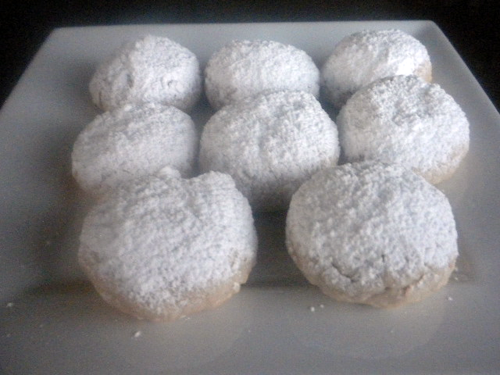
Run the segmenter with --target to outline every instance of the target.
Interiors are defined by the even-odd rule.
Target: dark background
[[[310,1],[234,0],[221,1],[207,0],[180,0],[173,2],[166,0],[127,1],[109,0],[69,0],[57,2],[28,0],[1,0],[0,9],[0,107],[5,100],[29,62],[53,28],[68,26],[158,23],[266,22],[287,21],[388,20],[432,20],[441,28],[467,64],[496,106],[500,109],[500,8],[496,0],[426,0],[374,1],[350,0]]]

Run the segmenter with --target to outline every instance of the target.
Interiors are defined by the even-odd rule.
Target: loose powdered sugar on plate
[[[278,366],[283,373],[331,374],[333,362],[338,373],[417,374],[430,369],[451,374],[464,373],[490,374],[498,371],[499,304],[495,294],[500,286],[500,262],[498,221],[500,209],[495,190],[500,180],[499,127],[500,117],[489,99],[440,28],[431,21],[374,21],[370,22],[297,22],[285,23],[116,25],[95,27],[73,27],[54,30],[35,57],[0,112],[2,181],[0,187],[2,199],[0,289],[4,304],[13,303],[13,308],[0,308],[2,333],[0,367],[15,373],[47,373],[86,374],[98,371],[109,374],[166,373],[170,374],[203,373],[274,373]],[[89,99],[87,87],[91,72],[113,47],[147,33],[167,36],[190,48],[203,62],[224,43],[235,38],[271,38],[303,48],[319,63],[326,59],[332,45],[345,35],[364,29],[382,29],[399,28],[419,39],[426,46],[433,61],[433,78],[461,105],[471,124],[471,150],[453,178],[440,186],[449,198],[456,216],[459,233],[459,280],[452,280],[446,289],[418,304],[387,311],[330,301],[315,288],[308,285],[284,252],[282,215],[258,215],[259,225],[268,228],[258,254],[263,254],[251,275],[251,283],[221,308],[170,324],[151,324],[135,321],[108,308],[87,286],[80,284],[81,274],[75,265],[73,252],[82,208],[74,199],[77,193],[68,182],[68,153],[79,130],[96,115]],[[193,111],[193,118],[204,118],[209,106],[203,103]],[[131,335],[139,330],[144,333],[138,340],[131,340]],[[315,306],[316,312],[310,313],[308,306]]]

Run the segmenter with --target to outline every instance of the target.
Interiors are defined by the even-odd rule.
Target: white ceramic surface
[[[436,373],[457,374],[500,374],[500,202],[497,198],[500,184],[500,116],[464,63],[436,25],[425,21],[403,22],[340,22],[308,23],[114,26],[57,29],[50,36],[30,65],[0,112],[0,373],[11,374],[410,374]],[[455,177],[440,186],[450,199],[458,224],[460,257],[457,270],[448,286],[421,303],[392,310],[377,310],[369,307],[335,303],[307,284],[287,255],[284,245],[284,214],[261,215],[257,221],[261,241],[258,264],[241,292],[217,310],[206,312],[169,324],[157,324],[135,320],[108,307],[84,281],[75,257],[79,224],[86,205],[70,177],[70,150],[77,134],[97,113],[89,98],[87,85],[97,63],[123,42],[149,33],[168,36],[194,51],[204,64],[213,51],[231,39],[252,38],[271,39],[292,44],[307,51],[320,66],[340,38],[360,29],[399,28],[417,37],[428,49],[433,63],[435,80],[462,106],[471,123],[471,150]],[[192,115],[201,127],[210,114],[209,108],[202,103]]]

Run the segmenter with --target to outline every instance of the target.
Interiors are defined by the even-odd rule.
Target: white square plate
[[[499,373],[500,366],[500,202],[497,198],[500,181],[500,116],[459,56],[435,24],[425,21],[402,22],[352,22],[184,25],[153,25],[65,28],[54,31],[31,63],[0,113],[0,370],[10,374],[343,374]],[[457,271],[444,289],[418,304],[391,310],[378,310],[370,307],[337,303],[324,296],[304,280],[287,255],[284,245],[284,214],[264,215],[257,220],[261,242],[258,264],[241,292],[217,310],[206,312],[169,324],[157,324],[134,320],[108,307],[82,279],[75,257],[80,219],[85,206],[70,176],[70,150],[78,133],[97,113],[90,100],[87,85],[96,65],[124,41],[137,38],[148,33],[170,37],[194,51],[204,65],[212,52],[231,39],[252,38],[270,39],[291,44],[306,50],[320,66],[337,42],[345,35],[364,29],[381,29],[399,28],[415,36],[426,46],[432,59],[435,80],[462,106],[471,123],[471,146],[469,154],[453,178],[440,186],[450,199],[458,224],[460,257]],[[201,127],[211,111],[202,104],[192,116]]]

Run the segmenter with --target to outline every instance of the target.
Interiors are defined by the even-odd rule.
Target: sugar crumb
[[[133,338],[138,338],[142,336],[142,331],[138,330],[140,331],[136,331],[133,336]]]

